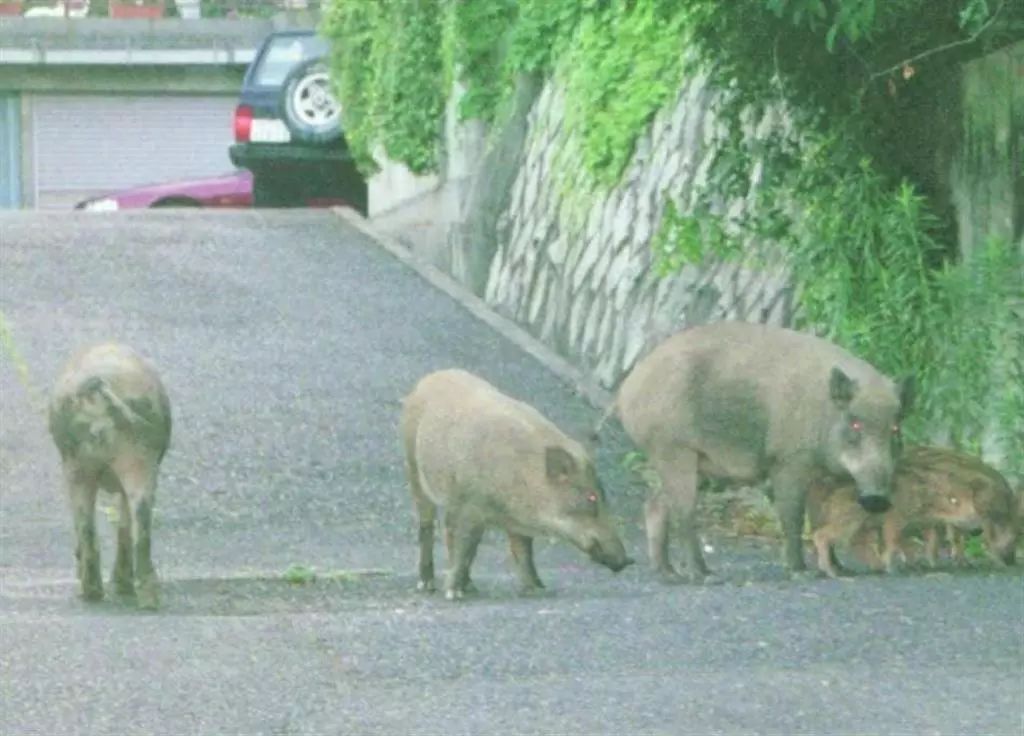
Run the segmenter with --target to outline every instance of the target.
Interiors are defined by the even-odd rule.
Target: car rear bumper
[[[275,144],[261,143],[237,143],[229,147],[229,156],[233,164],[245,168],[264,165],[277,166],[293,164],[300,166],[326,163],[355,162],[347,147],[308,147],[290,143]]]

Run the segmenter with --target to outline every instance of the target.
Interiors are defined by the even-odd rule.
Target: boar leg
[[[689,579],[694,582],[701,582],[710,573],[704,560],[696,527],[696,518],[698,483],[698,457],[693,450],[677,450],[669,452],[656,452],[653,464],[660,478],[663,492],[652,497],[645,507],[649,549],[652,563],[660,579],[664,582],[677,582],[682,578],[672,567],[668,558],[667,531],[674,524],[682,541],[684,558]]]
[[[418,590],[432,593],[435,589],[434,573],[434,537],[436,517],[436,506],[424,496],[418,494],[415,498],[418,521],[419,564],[418,565],[419,581],[417,585]]]
[[[883,557],[886,571],[891,574],[897,572],[899,568],[897,557],[906,563],[906,555],[901,544],[901,540],[905,525],[903,521],[897,514],[890,512],[886,517],[882,525],[883,548]]]
[[[159,605],[159,583],[151,559],[151,535],[152,517],[156,488],[156,463],[147,458],[136,458],[119,463],[114,469],[124,490],[131,513],[131,527],[134,550],[137,598],[138,606],[144,609],[156,609]]]
[[[445,597],[449,600],[461,599],[467,590],[470,568],[483,535],[484,526],[469,519],[457,519],[452,520],[451,535],[451,557],[446,584]]]
[[[531,537],[508,532],[510,548],[516,567],[522,591],[526,593],[533,592],[544,588],[535,568],[533,557],[533,541]]]
[[[811,537],[816,550],[817,562],[819,569],[831,578],[835,578],[839,577],[839,572],[834,562],[834,556],[833,539],[828,524],[816,530]]]
[[[804,522],[807,481],[806,469],[801,465],[781,465],[772,475],[771,480],[774,491],[776,511],[779,517],[784,537],[784,561],[790,572],[800,574],[806,571],[802,538]]]
[[[454,550],[455,516],[451,511],[447,511],[444,518],[445,532],[444,539],[447,557],[450,568],[454,559]],[[468,593],[474,593],[478,591],[470,576],[468,568],[466,572],[465,582],[462,589]]]
[[[95,521],[95,503],[98,490],[97,479],[74,468],[65,466],[65,473],[76,538],[76,546],[77,574],[80,582],[82,597],[86,600],[95,601],[103,598],[103,588]]]
[[[126,493],[118,492],[119,502],[117,550],[112,582],[118,594],[128,596],[134,595],[134,558],[132,546],[132,517]]]
[[[923,532],[925,547],[925,558],[929,567],[933,569],[937,567],[938,560],[939,538],[939,532],[937,527],[932,525],[925,528]]]
[[[951,559],[958,565],[965,565],[967,561],[965,551],[965,535],[951,523],[945,526],[946,537],[950,547]]]

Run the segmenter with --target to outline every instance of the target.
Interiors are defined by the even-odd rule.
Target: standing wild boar
[[[449,565],[444,594],[450,599],[460,598],[470,585],[470,567],[485,527],[496,526],[506,531],[522,588],[527,591],[543,587],[533,563],[532,538],[540,533],[563,538],[589,554],[591,558],[617,572],[631,563],[608,517],[605,498],[588,453],[531,406],[508,397],[482,379],[462,370],[443,370],[425,376],[404,400],[400,426],[408,478],[419,521],[419,589],[434,590],[433,546],[436,506],[444,506]]]
[[[151,522],[159,466],[170,442],[171,412],[167,394],[155,370],[131,349],[117,344],[101,344],[75,355],[57,381],[49,407],[49,431],[60,453],[77,538],[76,555],[82,594],[87,600],[99,600],[103,593],[94,509],[99,487],[120,497],[117,551],[112,580],[119,594],[132,595],[138,580],[137,601],[141,608],[155,609],[159,603],[158,580],[151,561]]]
[[[825,473],[854,478],[862,507],[874,511],[886,510],[894,461],[899,442],[899,422],[910,406],[911,379],[898,384],[867,363],[823,339],[795,331],[758,324],[723,322],[686,329],[672,336],[639,361],[622,383],[610,412],[617,412],[628,435],[646,454],[662,485],[646,502],[645,511],[650,560],[664,582],[682,579],[669,563],[668,548],[670,521],[678,527],[691,580],[701,581],[708,573],[698,541],[695,518],[699,477],[751,484],[769,478],[785,538],[785,561],[792,572],[806,570],[801,541],[806,489],[811,480]]]
[[[903,543],[905,533],[913,529],[923,530],[927,535],[941,525],[950,524],[969,531],[980,528],[983,522],[976,504],[976,484],[989,482],[974,468],[968,470],[961,462],[955,469],[947,463],[946,451],[935,448],[914,447],[906,450],[899,459],[894,476],[890,510],[872,515],[857,503],[857,492],[853,482],[825,479],[812,483],[807,498],[807,510],[820,570],[834,578],[838,573],[832,554],[835,544],[851,545],[856,553],[873,567],[895,572],[897,555],[905,561],[907,556]],[[926,547],[927,562],[934,568],[937,561],[937,547],[933,539]],[[875,549],[880,531],[883,545],[880,559]]]
[[[907,449],[907,461],[928,468],[937,486],[969,489],[979,518],[982,535],[988,557],[998,565],[1011,565],[1015,563],[1016,550],[1024,522],[1021,512],[1019,499],[1004,476],[998,471],[975,456],[955,450],[935,447],[916,447]],[[975,532],[977,525],[966,525],[961,522],[949,521],[947,525],[947,533],[953,547],[953,559],[964,563],[963,532]],[[925,529],[926,550],[930,559],[936,555],[939,539],[939,528]]]

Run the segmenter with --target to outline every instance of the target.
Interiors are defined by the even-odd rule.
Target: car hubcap
[[[328,127],[334,125],[340,117],[341,107],[330,89],[329,77],[326,72],[318,72],[309,75],[302,79],[296,87],[292,96],[292,104],[296,117],[305,124],[316,127]]]

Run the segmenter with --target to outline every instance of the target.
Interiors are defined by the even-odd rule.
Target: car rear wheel
[[[310,143],[327,143],[341,137],[341,106],[333,92],[326,63],[320,59],[313,59],[297,66],[286,78],[281,89],[281,108],[284,112],[284,120],[295,140]]]
[[[149,208],[189,207],[192,208],[198,208],[202,205],[197,201],[193,199],[185,197],[179,197],[175,198],[169,198],[156,201],[151,204]]]

